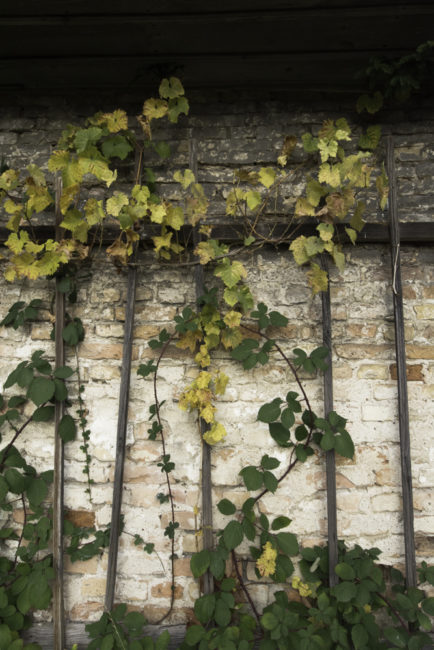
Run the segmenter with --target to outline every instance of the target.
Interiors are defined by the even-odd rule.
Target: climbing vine
[[[294,383],[258,410],[257,421],[266,424],[273,443],[286,453],[285,462],[266,454],[239,472],[247,494],[241,508],[225,497],[216,506],[230,520],[215,536],[215,548],[204,548],[191,557],[191,572],[199,580],[207,571],[214,577],[215,591],[201,595],[194,604],[195,623],[188,628],[181,648],[217,648],[246,650],[258,643],[262,650],[278,648],[357,650],[392,647],[417,650],[429,642],[434,603],[421,588],[406,589],[403,576],[394,568],[389,586],[378,563],[379,549],[347,548],[344,542],[339,543],[338,585],[330,586],[327,547],[301,548],[285,513],[267,517],[259,508],[264,495],[275,493],[291,472],[310,457],[330,450],[351,459],[355,449],[344,418],[332,411],[321,418],[313,410],[300,373],[323,373],[329,351],[322,346],[308,353],[299,348],[286,352],[271,332],[288,324],[288,317],[260,302],[256,305],[248,284],[243,254],[270,245],[288,247],[297,265],[305,267],[313,295],[328,289],[328,275],[320,260],[327,255],[340,272],[345,268],[344,243],[357,241],[372,186],[377,187],[381,209],[387,204],[388,180],[374,153],[381,139],[380,127],[371,125],[355,139],[347,119],[326,120],[316,132],[306,132],[300,140],[289,133],[273,166],[238,170],[226,199],[226,214],[239,228],[241,244],[232,247],[214,237],[206,192],[191,169],[173,172],[183,198],[175,203],[158,195],[154,171],[143,163],[149,150],[164,160],[171,154],[167,143],[152,140],[155,121],[166,119],[173,123],[190,109],[180,80],[173,78],[162,80],[158,97],[146,100],[134,128],[124,110],[95,114],[83,127],[68,125],[44,170],[30,164],[24,173],[8,168],[0,174],[0,198],[10,233],[6,241],[5,277],[9,282],[42,277],[55,278],[57,290],[76,301],[79,264],[90,258],[107,231],[113,240],[105,252],[117,267],[139,263],[138,249],[149,231],[156,257],[163,265],[206,266],[213,280],[195,305],[186,306],[149,344],[156,356],[138,367],[138,375],[153,382],[154,403],[150,407],[148,436],[161,442],[161,457],[157,463],[165,477],[166,489],[156,496],[160,504],[169,503],[171,518],[163,533],[170,540],[171,594],[164,620],[172,611],[175,601],[175,540],[178,527],[172,481],[177,462],[167,451],[158,388],[158,369],[171,343],[190,352],[197,366],[197,375],[181,392],[178,405],[204,421],[203,444],[218,445],[228,434],[216,417],[216,405],[231,379],[212,363],[215,350],[223,349],[247,371],[278,357],[291,373]],[[65,443],[72,441],[80,429],[88,493],[91,498],[91,450],[83,383],[80,378],[78,354],[75,368],[67,365],[54,369],[40,349],[7,376],[1,401],[0,425],[8,431],[7,443],[0,453],[0,506],[8,517],[17,502],[22,512],[23,523],[20,531],[8,521],[0,531],[6,550],[0,558],[0,648],[23,648],[21,633],[31,625],[30,612],[50,606],[53,572],[50,548],[52,514],[47,498],[53,471],[39,472],[27,463],[15,444],[33,422],[50,422],[59,401],[67,407],[57,431]],[[87,627],[91,650],[166,648],[171,640],[166,631],[155,641],[145,634],[145,617],[121,604]],[[66,522],[67,551],[72,561],[88,559],[103,552],[109,541],[109,529],[85,528]],[[251,559],[257,576],[281,585],[272,602],[260,613],[240,568],[242,560]],[[42,301],[35,298],[27,306],[22,300],[14,304],[0,324],[18,329],[35,318]],[[61,337],[75,351],[86,334],[79,318],[68,315]],[[55,207],[60,237],[41,237],[45,213]],[[129,193],[118,177],[121,165],[130,170],[134,159],[134,183]],[[146,553],[155,553],[155,541],[125,530]],[[72,378],[78,381],[78,408],[74,411],[67,392]],[[419,570],[420,581],[434,585],[434,571],[424,563]],[[200,239],[191,252],[187,228],[194,228]],[[291,196],[295,180],[304,182],[302,195]],[[290,162],[296,146],[303,151],[302,163]],[[62,179],[61,188],[55,194],[52,174]],[[310,233],[299,234],[303,225],[310,225]],[[379,624],[379,611],[388,622]],[[7,392],[18,386],[18,394]]]

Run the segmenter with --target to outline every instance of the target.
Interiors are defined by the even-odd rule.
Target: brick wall
[[[382,548],[384,563],[402,565],[403,553],[396,376],[389,249],[383,246],[362,246],[350,249],[344,274],[331,273],[335,409],[347,419],[356,447],[355,460],[337,459],[338,533],[352,543]],[[154,401],[151,381],[136,378],[137,365],[154,355],[146,344],[181,308],[195,299],[194,278],[180,268],[159,269],[150,252],[141,252],[137,296],[124,494],[125,533],[121,538],[116,599],[143,610],[153,621],[165,612],[170,594],[169,543],[162,533],[169,520],[169,505],[160,506],[154,495],[164,490],[164,476],[156,465],[161,452],[159,442],[150,441],[147,434],[149,407]],[[83,272],[77,305],[67,310],[83,320],[87,336],[78,349],[91,435],[92,505],[87,498],[80,439],[66,446],[66,503],[76,521],[106,525],[110,519],[126,282],[126,275],[97,256],[91,278]],[[171,169],[188,165],[188,137],[193,127],[198,143],[199,178],[212,202],[210,213],[217,221],[224,213],[224,199],[235,168],[243,164],[273,164],[285,134],[300,134],[330,114],[326,106],[320,113],[289,106],[281,102],[232,104],[217,101],[209,106],[201,105],[175,129],[160,129],[156,137],[169,138],[174,152]],[[434,561],[434,519],[432,513],[434,494],[434,441],[432,436],[434,351],[432,336],[434,330],[433,251],[422,247],[402,250],[407,346],[416,537],[418,560]],[[200,444],[195,419],[178,408],[177,401],[183,387],[197,372],[186,353],[172,346],[161,367],[159,386],[168,450],[176,464],[174,489],[180,533],[176,537],[176,608],[171,622],[184,622],[199,590],[189,571],[189,555],[200,546]],[[226,497],[238,503],[244,498],[238,473],[245,463],[256,463],[265,451],[284,460],[285,454],[270,443],[266,425],[255,421],[260,404],[278,395],[284,396],[293,383],[286,369],[274,356],[266,367],[244,372],[223,353],[217,353],[217,363],[231,378],[225,395],[218,403],[218,417],[227,427],[228,437],[212,451],[213,501]],[[295,268],[288,250],[264,250],[245,259],[254,296],[288,316],[290,324],[278,335],[287,351],[299,346],[310,350],[322,343],[321,302],[309,294],[303,270]],[[65,123],[75,121],[101,107],[36,99],[24,109],[4,109],[0,117],[0,152],[11,166],[44,162]],[[434,200],[430,182],[434,168],[434,129],[429,113],[421,113],[416,123],[403,114],[390,115],[387,127],[397,134],[397,164],[400,216],[407,220],[430,220]],[[293,519],[291,528],[305,545],[324,541],[326,532],[325,470],[323,457],[315,456],[295,470],[276,493],[263,499],[263,512],[286,514]],[[0,330],[0,378],[3,382],[12,366],[36,349],[46,349],[52,358],[55,350],[50,339],[50,283],[46,280],[9,286],[1,279],[0,314],[19,299],[43,298],[45,308],[39,321],[22,330]],[[88,620],[102,612],[107,557],[66,565],[66,606],[70,620]],[[19,443],[31,462],[45,469],[51,468],[53,440],[44,425],[34,425]],[[315,410],[322,414],[322,379],[306,376],[305,382]],[[173,200],[178,194],[167,169],[160,166],[157,174],[162,192]],[[156,545],[157,555],[147,556],[132,543],[135,532]],[[264,604],[275,587],[267,584],[252,588],[259,603]],[[372,206],[370,220],[385,219]],[[253,566],[245,566],[247,578],[255,580]],[[215,511],[216,528],[226,519]],[[291,210],[289,194],[284,207]]]

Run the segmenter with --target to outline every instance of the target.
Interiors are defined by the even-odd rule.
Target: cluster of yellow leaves
[[[298,576],[294,576],[292,580],[291,586],[296,590],[297,590],[302,597],[307,597],[313,594],[313,592],[308,583],[303,582]]]
[[[223,425],[215,421],[215,414],[216,408],[213,403],[214,396],[220,394],[224,394],[228,380],[227,375],[222,372],[218,372],[214,375],[205,370],[200,372],[197,378],[183,392],[180,397],[179,405],[181,409],[190,411],[197,410],[199,416],[208,423],[212,425],[209,431],[204,434],[205,441],[209,444],[214,444],[223,439],[226,435],[226,431]],[[210,387],[213,383],[214,390]]]
[[[150,140],[152,139],[151,126],[151,120],[160,119],[167,116],[170,122],[176,122],[181,113],[188,114],[189,106],[182,84],[179,79],[172,77],[169,79],[163,79],[159,88],[159,99],[152,98],[145,101],[143,107],[141,115],[136,117],[141,125],[146,137]]]
[[[9,281],[13,281],[18,278],[27,278],[33,280],[42,276],[53,275],[60,265],[68,262],[74,253],[82,257],[86,256],[86,250],[81,247],[77,247],[76,243],[72,240],[62,240],[58,242],[48,239],[43,244],[38,244],[29,239],[29,234],[22,230],[17,233],[11,233],[5,243],[12,253],[9,259],[9,265],[5,272],[5,278]]]
[[[256,566],[261,576],[265,577],[270,576],[274,574],[276,570],[276,565],[277,551],[273,548],[272,543],[268,541],[263,547],[263,551],[261,555],[256,562]]]

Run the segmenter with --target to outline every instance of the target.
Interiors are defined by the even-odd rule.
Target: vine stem
[[[155,410],[158,424],[161,428],[160,431],[163,453],[164,457],[166,454],[166,447],[160,413],[160,406],[157,389],[157,376],[160,363],[169,345],[174,339],[176,335],[176,331],[168,339],[163,346],[156,362],[156,366],[153,381],[153,385],[155,404]],[[157,625],[162,623],[171,613],[173,609],[175,597],[175,572],[174,568],[175,542],[175,532],[173,528],[171,540],[171,554],[170,558],[171,564],[171,597],[168,611],[159,619],[153,624]],[[169,497],[171,512],[171,520],[172,524],[175,524],[175,515],[174,500],[168,471],[164,470],[166,476],[166,480]]]
[[[4,470],[5,465],[5,461],[8,453],[11,448],[19,436],[28,425],[32,421],[34,412],[30,416],[22,425],[22,426],[15,430],[15,434],[12,439],[5,448],[2,452],[3,461],[0,465],[0,472]],[[41,408],[45,406],[47,402],[45,402],[39,407]]]
[[[260,616],[252,599],[249,593],[245,584],[239,568],[236,555],[234,550],[232,550],[231,553],[232,558],[237,576],[238,580],[243,591],[246,596],[259,625],[260,621]]]

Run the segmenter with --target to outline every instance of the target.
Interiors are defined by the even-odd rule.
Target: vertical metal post
[[[387,143],[387,170],[389,178],[389,206],[392,265],[392,282],[395,328],[395,340],[397,371],[399,423],[401,464],[404,532],[406,575],[407,587],[415,587],[417,583],[415,552],[411,462],[408,402],[404,321],[400,258],[400,234],[397,201],[394,148],[393,136],[388,136]]]
[[[127,431],[128,408],[133,334],[135,298],[137,270],[135,265],[128,268],[128,280],[122,361],[120,385],[119,404],[117,430],[115,470],[114,479],[110,537],[109,546],[105,600],[105,609],[109,611],[113,608],[115,590],[119,539],[121,531],[121,513],[125,451]]]
[[[338,577],[335,572],[335,567],[338,561],[337,520],[335,453],[333,449],[326,452],[326,473],[327,507],[328,543],[329,565],[329,583],[331,587],[338,583]],[[324,408],[325,418],[333,409],[333,384],[332,361],[332,333],[331,314],[330,283],[328,283],[327,291],[321,293],[322,301],[323,345],[329,349],[329,354],[326,360],[327,364],[327,369],[324,374]],[[326,258],[324,256],[321,261],[323,270],[328,271],[328,266]]]
[[[64,402],[56,402],[55,407],[54,471],[53,534],[53,566],[55,573],[53,589],[54,650],[64,650],[65,646],[64,586],[63,561],[64,494],[64,444],[58,433],[59,424],[64,414]],[[64,344],[62,335],[65,324],[65,314],[64,293],[60,292],[57,287],[59,280],[56,280],[55,309],[55,368],[63,366],[65,362],[64,351]],[[56,224],[55,231],[56,241],[61,240],[63,230],[59,225],[63,218],[60,209],[60,200],[62,192],[62,177],[57,177],[55,183],[55,216]]]
[[[200,417],[199,422],[200,431],[202,438],[202,468],[201,477],[202,499],[202,536],[204,549],[212,550],[214,544],[213,537],[212,496],[211,461],[211,448],[203,439],[203,435],[207,430],[207,423]],[[198,265],[194,267],[194,272],[197,298],[203,295],[205,287],[204,282],[204,274],[202,266]],[[190,155],[189,166],[197,178],[197,142],[191,132],[190,137]],[[203,590],[205,594],[213,593],[214,588],[213,576],[209,570],[203,575]],[[193,233],[194,247],[200,242],[200,236],[195,227]]]
[[[116,581],[119,539],[121,531],[121,514],[125,453],[127,430],[128,410],[134,323],[135,302],[137,278],[137,267],[134,262],[128,268],[123,347],[119,400],[116,447],[115,471],[114,478],[111,523],[108,557],[107,576],[105,598],[105,608],[108,612],[113,609]],[[136,183],[140,182],[141,154],[138,149],[136,153],[134,175]]]

